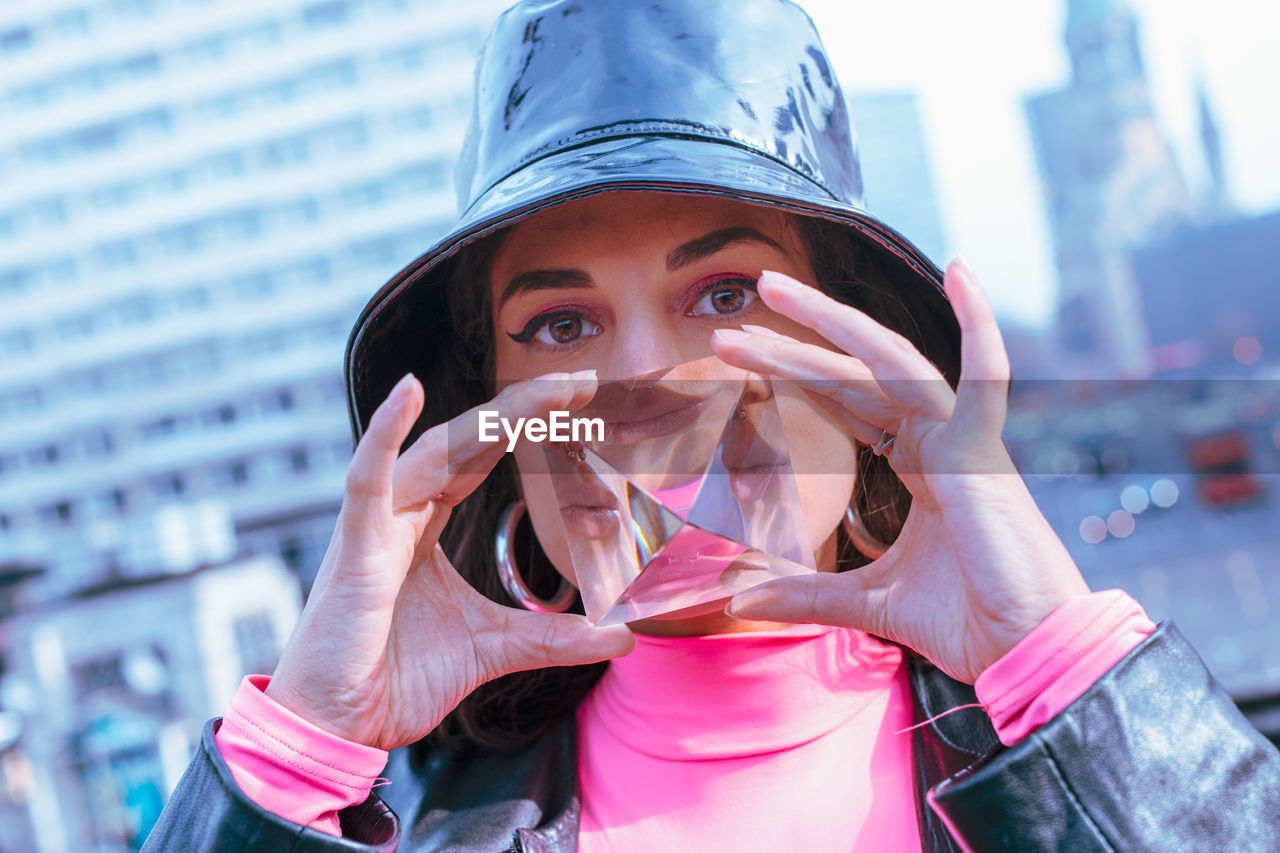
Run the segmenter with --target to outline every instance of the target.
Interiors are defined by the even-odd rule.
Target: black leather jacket
[[[915,730],[916,788],[922,841],[926,851],[1222,851],[1280,851],[1280,753],[1247,722],[1172,623],[1166,622],[1064,711],[1013,748],[1000,746],[985,715],[979,709],[961,710]],[[147,851],[361,851],[571,851],[576,849],[579,811],[572,714],[529,747],[516,751],[441,752],[420,743],[393,751],[384,775],[393,780],[360,805],[340,812],[343,839],[292,824],[259,808],[238,789],[212,740],[216,719],[206,724],[199,749],[143,849]],[[914,655],[909,664],[918,721],[975,699],[972,691]],[[926,804],[928,791],[950,828]]]

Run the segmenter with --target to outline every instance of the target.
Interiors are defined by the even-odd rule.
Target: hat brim
[[[942,344],[959,360],[959,328],[943,289],[942,273],[928,257],[900,233],[863,210],[833,198],[822,186],[797,172],[794,168],[749,148],[697,138],[638,136],[607,139],[551,154],[527,164],[483,193],[447,235],[404,267],[370,299],[357,320],[347,343],[344,368],[349,412],[354,437],[359,440],[374,411],[403,374],[430,368],[413,342],[431,341],[430,324],[449,321],[438,308],[443,301],[422,298],[439,294],[449,278],[447,261],[465,246],[556,205],[603,192],[652,191],[713,195],[847,224],[852,236],[879,253],[908,310],[927,313],[948,339]],[[431,316],[423,316],[424,305],[432,305]]]

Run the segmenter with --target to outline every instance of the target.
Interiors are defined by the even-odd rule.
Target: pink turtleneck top
[[[912,776],[912,701],[900,648],[858,630],[807,625],[766,632],[674,638],[638,635],[636,651],[615,661],[578,711],[579,773],[582,808],[579,848],[588,853],[655,849],[824,850],[920,850]],[[387,752],[341,739],[301,719],[265,696],[266,677],[249,675],[242,683],[214,737],[243,793],[280,817],[339,835],[337,811],[364,801],[385,764]],[[955,713],[988,713],[1002,742],[1011,746],[1070,704],[1155,628],[1138,603],[1118,589],[1077,596],[1067,601],[980,676],[974,687],[981,706]]]

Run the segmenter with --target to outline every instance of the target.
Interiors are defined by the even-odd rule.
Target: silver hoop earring
[[[513,599],[525,609],[536,612],[563,612],[571,608],[578,591],[562,576],[560,587],[553,598],[549,600],[541,599],[532,592],[521,577],[512,552],[512,546],[517,526],[526,509],[526,503],[521,499],[505,507],[500,518],[495,539],[495,549],[498,574],[503,587]]]
[[[843,529],[856,549],[869,559],[874,560],[880,558],[891,546],[880,541],[871,534],[863,521],[852,505],[846,507],[846,511],[842,524]]]

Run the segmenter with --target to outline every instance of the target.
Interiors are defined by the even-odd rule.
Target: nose
[[[710,334],[692,334],[675,320],[658,310],[650,310],[642,305],[634,305],[616,313],[615,328],[608,352],[597,369],[601,380],[626,380],[648,385],[659,380],[671,367],[711,355]]]

